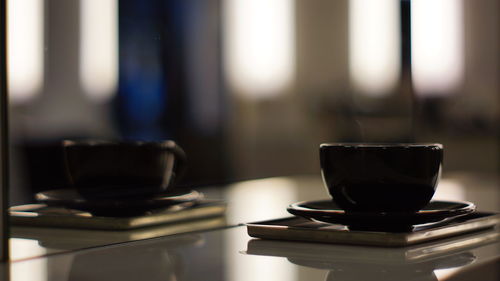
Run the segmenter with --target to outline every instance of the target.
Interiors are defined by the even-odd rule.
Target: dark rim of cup
[[[359,148],[381,148],[385,147],[398,148],[408,148],[423,147],[436,148],[443,149],[443,145],[439,143],[321,143],[320,148],[334,147]]]
[[[154,141],[138,141],[116,140],[96,140],[89,139],[85,140],[63,140],[62,145],[65,155],[65,163],[67,171],[72,178],[71,171],[68,170],[69,166],[67,156],[72,147],[107,147],[120,146],[128,148],[133,147],[138,147],[158,149],[165,151],[168,151],[176,155],[177,164],[176,167],[178,167],[175,177],[177,180],[183,176],[186,170],[187,157],[185,152],[176,142],[172,140]]]
[[[173,140],[157,141],[122,141],[100,140],[63,140],[61,144],[65,147],[78,146],[113,146],[117,145],[134,146],[151,146],[163,148],[179,148],[177,144]]]

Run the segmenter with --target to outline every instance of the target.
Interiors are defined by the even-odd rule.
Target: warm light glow
[[[10,280],[15,281],[44,281],[48,280],[47,264],[47,260],[42,258],[42,259],[33,260],[28,262],[15,262],[11,264],[11,269]],[[47,254],[47,250],[41,246],[40,247],[39,241],[35,240],[16,238],[10,238],[10,243],[11,253],[10,260],[26,259],[34,257],[42,256]]]
[[[400,29],[400,16],[399,9],[400,1],[396,0],[349,0],[349,57],[350,75],[355,91],[374,97],[379,97],[387,95],[393,91],[399,78],[401,66]]]
[[[459,87],[464,75],[464,54],[463,33],[464,29],[463,20],[463,4],[461,0],[420,0],[411,2],[412,62],[412,70],[414,86],[417,94],[424,96],[440,96],[450,94]]]
[[[466,200],[466,189],[464,185],[459,181],[451,179],[441,179],[439,183],[433,198],[434,200],[455,201],[461,201]]]
[[[253,98],[264,98],[273,97],[283,93],[291,83],[295,72],[294,1],[288,0],[224,0],[224,6],[225,48],[226,70],[230,85],[237,93]]]
[[[43,1],[37,0],[8,0],[7,4],[8,30],[8,62],[9,90],[11,101],[16,103],[21,102],[25,102],[31,99],[39,93],[43,85],[44,63],[43,47],[44,41]]]
[[[118,5],[117,0],[85,0],[81,2],[81,13],[80,68],[80,77],[85,93],[94,100],[101,101],[108,100],[115,92],[117,86],[118,74]]]
[[[461,268],[457,267],[459,268],[450,268],[438,269],[434,270],[434,275],[436,276],[437,280],[442,281],[447,280],[452,276],[458,272],[461,271]]]
[[[295,202],[297,198],[298,187],[294,181],[286,178],[273,178],[266,179],[247,181],[241,183],[230,185],[227,190],[227,198],[231,200],[227,213],[227,220],[232,223],[241,223],[260,220],[283,217],[288,215],[286,208],[288,205]],[[248,210],[252,210],[250,213]]]
[[[285,208],[290,204],[297,201],[297,195],[298,187],[294,181],[286,178],[271,178],[258,180],[248,181],[228,186],[227,193],[228,204],[227,219],[229,223],[238,223],[253,222],[275,218],[281,218],[289,215]],[[248,259],[235,259],[234,254],[246,249],[241,246],[246,244],[249,238],[244,235],[232,235],[232,232],[227,232],[224,240],[226,244],[226,259],[226,280],[261,280],[265,281],[280,280],[297,280],[297,275],[295,266],[284,259],[278,259],[274,257],[267,257],[261,256]]]

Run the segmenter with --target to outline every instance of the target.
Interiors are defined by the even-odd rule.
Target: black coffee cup
[[[132,141],[124,142],[94,140],[77,141],[67,140],[62,142],[67,174],[70,182],[78,192],[86,199],[122,199],[145,198],[168,192],[185,169],[186,159],[184,151],[173,141],[169,140],[165,141],[153,142]]]
[[[351,143],[326,143],[320,145],[320,154],[321,170],[324,182],[333,200],[339,207],[348,212],[414,212],[423,208],[432,199],[441,174],[443,157],[443,146],[439,144],[373,144]]]

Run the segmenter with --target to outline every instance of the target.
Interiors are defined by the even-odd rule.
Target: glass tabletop
[[[186,233],[201,232],[214,229],[240,225],[246,223],[281,218],[291,216],[285,209],[290,204],[298,201],[324,199],[329,197],[318,175],[306,176],[282,177],[245,181],[225,186],[212,187],[200,189],[204,194],[206,198],[226,200],[227,204],[225,216],[212,217],[204,219],[157,226],[126,231],[112,231],[14,226],[12,230],[11,247],[12,253],[11,260],[16,261],[38,257],[127,242]],[[465,200],[472,201],[478,206],[478,210],[499,211],[500,190],[496,187],[498,183],[495,178],[479,177],[470,175],[458,174],[447,176],[441,181],[434,198],[442,200]]]
[[[383,280],[442,280],[474,265],[486,264],[500,253],[500,242],[483,241],[484,233],[458,237],[437,242],[427,243],[405,248],[390,248],[289,242],[253,239],[247,235],[245,225],[230,228],[203,232],[169,236],[54,255],[11,263],[11,280],[26,280],[26,275],[31,276],[30,280],[53,280],[57,281],[76,280],[233,280]],[[489,229],[489,233],[497,231]]]

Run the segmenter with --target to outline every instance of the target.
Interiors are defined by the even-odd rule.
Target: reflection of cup
[[[357,280],[390,281],[409,280],[432,281],[439,281],[435,275],[433,270],[460,267],[470,264],[477,258],[470,252],[463,252],[429,261],[418,263],[409,263],[404,265],[384,264],[361,265],[357,264],[337,264],[330,268],[326,281],[352,281]],[[304,265],[297,261],[296,264]]]
[[[420,210],[431,200],[440,176],[443,156],[443,148],[441,144],[360,144],[338,143],[329,143],[320,145],[320,153],[322,176],[330,194],[339,207],[347,211],[392,212],[412,212]]]
[[[175,237],[166,238],[153,244],[149,243],[130,244],[125,246],[117,247],[97,248],[91,251],[84,251],[75,253],[68,280],[91,280],[95,281],[106,280],[118,280],[122,281],[135,280],[180,280],[186,268],[185,262],[182,253],[191,248],[199,247],[204,244],[204,238],[200,235],[188,234]]]
[[[500,236],[494,228],[475,233],[462,235],[445,239],[401,248],[365,247],[346,245],[327,244],[296,242],[279,241],[255,239],[248,241],[246,254],[264,256],[285,257],[290,262],[296,265],[323,270],[328,270],[327,280],[345,281],[358,280],[390,281],[395,280],[422,280],[433,281],[437,280],[434,274],[435,269],[443,269],[461,267],[473,263],[477,259],[471,250],[488,245],[494,248]]]
[[[75,141],[68,140],[63,142],[64,153],[66,168],[70,181],[80,194],[87,199],[109,199],[147,197],[168,191],[185,168],[185,155],[182,149],[172,141],[150,142]]]
[[[431,281],[439,281],[433,271],[437,269],[453,268],[467,265],[473,262],[477,258],[470,252],[463,252],[429,261],[425,261],[420,263],[392,264],[366,264],[346,263],[338,262],[330,266],[328,275],[325,281],[346,281],[363,280],[384,281],[412,280]],[[297,265],[308,266],[302,261],[288,260]]]

